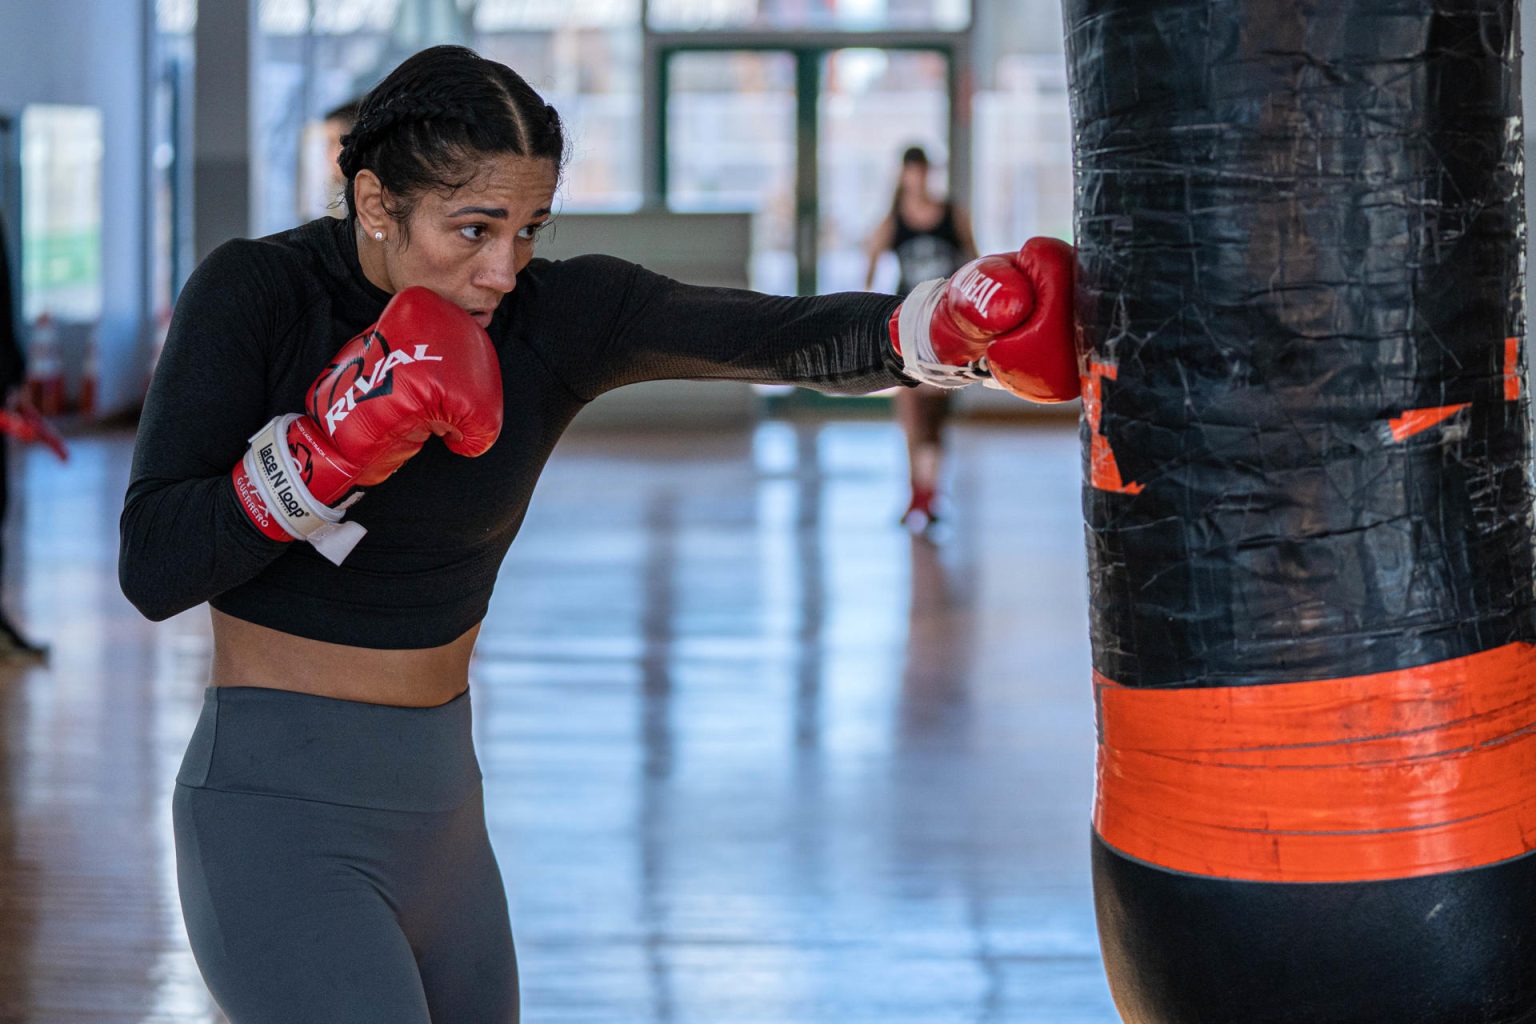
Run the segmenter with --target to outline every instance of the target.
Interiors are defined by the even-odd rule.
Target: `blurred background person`
[[[346,213],[341,197],[345,184],[345,179],[338,166],[343,137],[351,131],[357,119],[361,99],[354,97],[326,112],[318,122],[310,121],[305,126],[299,152],[299,176],[296,194],[299,217],[304,220],[322,216],[344,218]]]
[[[324,165],[327,175],[327,193],[329,200],[326,210],[333,216],[343,219],[346,215],[345,207],[338,201],[345,187],[346,179],[339,166],[339,160],[343,146],[343,137],[351,132],[357,119],[360,107],[360,99],[354,98],[326,112],[322,121],[326,148]]]
[[[21,409],[29,403],[25,391],[25,360],[17,335],[15,310],[13,304],[8,243],[4,220],[0,217],[0,394],[5,395],[5,409]],[[0,657],[42,658],[47,656],[48,648],[24,637],[5,612],[0,608]],[[8,505],[9,489],[9,441],[0,434],[0,524],[3,524]],[[3,566],[4,539],[0,537],[0,566]]]
[[[888,251],[895,253],[899,266],[898,294],[904,296],[919,282],[947,276],[978,254],[967,211],[947,198],[934,195],[930,188],[930,161],[924,148],[914,145],[905,149],[890,211],[874,231],[867,246],[866,290],[872,288],[881,256]],[[927,384],[897,392],[893,400],[908,451],[910,500],[900,520],[914,531],[925,532],[938,518],[935,505],[942,464],[943,436],[951,399],[948,391]]]

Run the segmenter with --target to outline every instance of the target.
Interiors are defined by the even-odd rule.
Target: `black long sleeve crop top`
[[[275,236],[224,243],[199,266],[183,291],[144,407],[121,524],[119,579],[126,595],[148,618],[160,620],[204,601],[232,616],[303,637],[372,648],[424,648],[449,643],[484,617],[500,564],[522,522],[536,481],[559,436],[585,404],[613,387],[650,379],[706,379],[790,383],[854,394],[905,383],[885,325],[898,299],[862,293],[795,298],[685,285],[612,257],[588,256],[557,262],[534,259],[496,310],[488,332],[499,356],[505,405],[504,430],[488,454],[472,459],[454,455],[435,439],[387,481],[372,488],[347,514],[369,531],[342,566],[332,565],[307,544],[272,541],[256,530],[239,506],[228,475],[256,430],[278,413],[302,410],[305,389],[343,344],[377,319],[390,296],[366,281],[346,222],[324,218]]]

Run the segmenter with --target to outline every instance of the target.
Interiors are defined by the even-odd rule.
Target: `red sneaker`
[[[909,505],[900,518],[900,522],[915,531],[921,531],[939,520],[933,508],[936,494],[933,488],[913,488]]]

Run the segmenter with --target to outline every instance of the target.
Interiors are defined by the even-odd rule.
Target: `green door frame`
[[[970,156],[969,33],[828,33],[736,32],[730,33],[648,33],[646,37],[646,102],[653,115],[644,133],[646,206],[665,209],[668,186],[669,157],[667,142],[671,60],[681,53],[742,51],[790,53],[796,60],[796,182],[794,239],[798,293],[814,294],[817,286],[819,205],[818,185],[820,70],[823,57],[829,52],[852,48],[936,52],[946,60],[949,101],[950,191],[960,203],[969,202]]]

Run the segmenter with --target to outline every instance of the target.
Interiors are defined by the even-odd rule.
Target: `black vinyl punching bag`
[[[1115,1004],[1131,1024],[1514,1024],[1536,1020],[1536,584],[1533,574],[1531,453],[1523,344],[1523,176],[1517,27],[1514,0],[1064,0],[1076,160],[1077,310],[1083,355],[1085,479],[1099,744],[1092,861],[1101,942]]]

